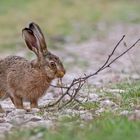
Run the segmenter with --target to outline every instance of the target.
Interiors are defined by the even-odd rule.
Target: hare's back
[[[17,56],[9,56],[5,58],[0,60],[0,78],[2,78],[6,77],[7,73],[8,72],[10,68],[17,67],[18,67],[19,64],[19,66],[23,64],[23,63],[26,64],[28,62],[25,58]]]
[[[14,72],[18,73],[16,72],[22,73],[23,70],[28,68],[29,66],[30,68],[30,62],[24,58],[19,56],[9,56],[4,59],[0,60],[0,83],[2,83],[6,84],[7,78],[8,75],[12,75],[9,73],[15,74]]]
[[[25,58],[18,56],[9,56],[7,57],[3,60],[5,65],[7,68],[8,69],[15,66],[18,67],[18,65],[20,65],[28,63],[28,62]]]
[[[5,58],[0,60],[0,72],[3,73],[1,72],[5,72],[10,68],[16,66],[16,67],[21,64],[24,63],[25,64],[29,62],[24,58],[19,56],[9,56]]]
[[[7,89],[9,88],[7,87],[8,83],[7,78],[10,72],[14,70],[15,71],[18,69],[23,69],[20,67],[24,67],[24,65],[30,65],[26,63],[28,63],[28,61],[26,59],[18,56],[9,56],[5,58],[0,60],[0,99],[6,95],[7,95],[8,91]]]

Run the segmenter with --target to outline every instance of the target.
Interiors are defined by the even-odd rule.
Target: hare
[[[0,98],[3,98],[10,97],[10,98],[17,109],[24,109],[23,103],[23,99],[27,99],[30,103],[30,107],[33,108],[38,108],[38,99],[45,94],[46,90],[48,89],[50,84],[53,79],[58,78],[62,78],[65,74],[65,70],[62,63],[58,57],[50,52],[48,50],[45,40],[44,36],[39,26],[35,23],[30,23],[28,28],[25,28],[22,30],[22,34],[26,43],[27,47],[33,52],[34,52],[37,58],[31,61],[19,56],[9,56],[1,60],[0,61]],[[0,106],[0,110],[2,110],[1,105]]]

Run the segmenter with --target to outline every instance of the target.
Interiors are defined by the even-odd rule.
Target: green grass
[[[105,98],[110,98],[108,99],[112,100],[118,104],[119,106],[117,111],[111,113],[111,111],[106,111],[100,114],[99,116],[97,115],[94,116],[93,120],[89,121],[82,121],[79,115],[72,116],[68,115],[65,115],[59,119],[58,120],[53,128],[48,129],[42,126],[34,128],[27,129],[19,128],[13,129],[12,133],[10,133],[6,136],[6,140],[13,140],[17,139],[24,140],[36,138],[40,140],[47,140],[45,139],[54,140],[72,140],[70,139],[77,140],[119,140],[139,140],[140,134],[139,132],[140,128],[140,120],[134,121],[128,119],[128,117],[120,116],[120,112],[124,110],[128,110],[132,111],[135,109],[129,104],[134,104],[134,106],[139,105],[140,105],[140,82],[138,81],[139,82],[125,83],[121,83],[111,86],[112,88],[117,89],[122,89],[126,91],[122,93],[118,93],[122,98],[122,100],[116,100],[115,96],[111,93],[102,91],[102,93],[99,93],[99,97],[101,95]],[[95,103],[89,102],[91,103],[87,103],[83,104],[83,108],[84,106],[86,110],[94,111],[93,112],[98,108],[99,108],[99,102]]]
[[[131,109],[130,105],[133,104],[135,105],[133,106],[136,106],[140,104],[140,83],[138,82],[134,83],[136,82],[129,84],[128,85],[125,89],[127,91],[122,94],[123,98],[123,104],[122,105],[127,107],[125,108]]]
[[[113,114],[107,114],[109,115],[102,116],[95,119],[92,122],[88,123],[81,124],[80,122],[74,122],[72,123],[68,121],[56,127],[55,130],[49,130],[43,127],[39,127],[32,129],[26,130],[22,130],[16,131],[13,133],[9,135],[7,135],[7,140],[13,140],[17,139],[24,140],[28,139],[28,140],[33,137],[35,137],[38,139],[42,140],[48,140],[46,139],[53,140],[72,140],[70,139],[77,140],[119,140],[139,140],[140,134],[139,132],[140,128],[140,121],[129,121],[127,118],[123,117],[118,117],[111,115]],[[39,136],[40,134],[40,137],[38,138],[36,137]]]
[[[61,36],[64,38],[70,38],[71,41],[79,41],[87,39],[91,36],[101,31],[98,28],[98,23],[108,23],[106,24],[109,28],[111,23],[112,24],[120,22],[129,23],[140,23],[140,15],[139,17],[140,9],[140,1],[138,0],[133,1],[129,0],[116,0],[118,1],[110,0],[60,0],[62,1],[54,0],[40,0],[42,1],[34,0],[0,0],[0,29],[1,33],[0,34],[0,47],[4,48],[5,44],[12,45],[10,44],[15,44],[18,42],[23,42],[21,38],[21,29],[31,21],[34,21],[38,23],[44,31],[45,35],[47,36],[50,43],[52,44],[54,40],[51,43],[50,37],[55,36]],[[22,47],[23,43],[21,46]]]
[[[118,104],[118,101],[119,103],[121,111],[122,110],[133,110],[134,108],[135,107],[139,105],[140,105],[140,81],[134,82],[136,81],[133,81],[129,82],[123,82],[113,85],[110,86],[114,89],[121,89],[125,91],[123,93],[119,93],[121,96],[121,100],[119,101],[115,98],[117,97],[114,97],[114,95],[108,92],[107,91],[106,96],[109,96],[112,100]]]

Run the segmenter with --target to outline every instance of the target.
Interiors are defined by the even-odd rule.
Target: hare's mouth
[[[56,76],[57,78],[61,78],[65,75],[65,71],[63,72],[64,71],[60,71],[58,72],[57,72]]]

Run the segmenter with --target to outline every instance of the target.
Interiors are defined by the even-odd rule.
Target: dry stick
[[[82,104],[78,99],[74,98],[74,100],[80,104]],[[72,98],[73,98],[73,95],[69,94],[71,93],[66,93]]]
[[[102,69],[103,71],[106,67],[110,67],[110,65],[116,61],[118,59],[125,54],[135,46],[140,40],[139,38],[136,42],[125,51],[117,57],[110,62],[107,66]]]
[[[98,69],[95,73],[91,74],[88,75],[80,78],[74,79],[73,80],[70,85],[69,87],[63,87],[68,90],[66,90],[66,92],[54,103],[47,106],[50,107],[51,107],[58,104],[63,98],[64,96],[68,94],[69,96],[69,92],[71,89],[72,88],[76,85],[78,84],[80,85],[79,82],[80,80],[80,84],[82,82],[85,82],[80,86],[79,86],[73,90],[75,90],[75,92],[73,98],[72,96],[70,100],[61,107],[59,108],[61,108],[69,103],[74,99],[76,95],[84,84],[87,79],[92,77],[96,75],[100,72],[107,68],[118,59],[130,50],[140,41],[140,39],[139,39],[131,46],[118,56],[115,58],[110,62],[109,61],[120,44],[123,40],[124,40],[125,36],[124,34],[123,36],[114,48],[110,55],[108,57],[104,64]],[[56,86],[54,87],[59,88],[61,87],[57,87]]]
[[[114,53],[114,49],[113,48],[113,53],[110,54],[112,55],[109,55],[108,59],[106,61],[102,66],[102,67],[99,68],[95,73],[82,77],[83,80],[84,78],[84,80],[94,76],[96,75],[103,70],[109,67],[110,67],[110,65],[116,61],[118,59],[125,54],[135,46],[140,40],[139,38],[135,43],[131,46],[118,56],[115,58],[110,62],[109,61],[111,57]],[[116,49],[120,43],[119,43],[115,46],[115,51]],[[124,35],[123,37],[121,40],[122,42],[122,39],[124,39]]]
[[[106,65],[109,61],[118,47],[123,40],[124,40],[125,36],[124,34],[122,37],[116,45],[111,53],[108,57],[104,64],[94,73],[81,78],[82,79],[88,79],[88,78],[98,74],[101,70],[102,72],[102,70]],[[50,85],[57,88],[61,88],[60,87],[52,85]],[[73,80],[78,81],[79,78]],[[64,87],[66,89],[69,87]],[[77,84],[76,82],[75,84]],[[62,86],[62,88],[63,88],[63,87]]]
[[[56,102],[52,104],[49,104],[45,107],[52,107],[57,104],[62,100],[65,95],[69,95],[70,98],[74,97],[68,92],[64,94],[56,101]],[[55,88],[58,88],[69,89],[69,87],[63,86],[59,87],[61,86],[51,85],[49,85]],[[74,98],[74,100],[80,104],[82,104],[78,99]],[[73,90],[76,90],[76,88],[73,88]]]
[[[50,84],[51,87],[58,88],[68,89],[68,87],[66,86],[59,86]]]
[[[128,52],[127,54],[130,61],[133,67],[133,69],[135,72],[135,74],[136,72],[139,76],[140,74],[137,69],[136,66],[135,62],[131,56],[132,55]],[[128,48],[127,44],[125,43],[127,42],[124,42],[124,46],[127,48]]]
[[[103,70],[101,69],[104,68],[109,61],[110,59],[113,55],[117,48],[123,40],[125,37],[125,35],[123,35],[123,37],[121,39],[116,45],[111,53],[108,57],[106,61],[98,70],[99,71]],[[91,76],[89,75],[90,76],[85,76],[87,77]],[[93,75],[93,74],[92,73],[92,75]]]
[[[71,96],[71,99],[58,108],[59,110],[63,108],[63,107],[67,105],[74,100],[76,99],[75,98],[76,96],[79,91],[83,86],[85,82],[81,81],[79,81],[79,83],[77,84],[79,84],[77,88],[76,87],[75,92],[73,96]],[[78,102],[81,104],[82,103],[78,100],[79,101],[75,100]],[[82,84],[82,82],[83,82],[83,83]],[[67,94],[68,94],[68,93],[67,92]]]
[[[73,79],[73,80],[69,87],[67,87],[67,92],[64,93],[56,102],[52,104],[48,104],[47,107],[51,107],[58,104],[63,98],[66,94],[67,96],[67,94],[73,85],[75,79]],[[59,86],[59,88],[60,88],[60,87]]]

